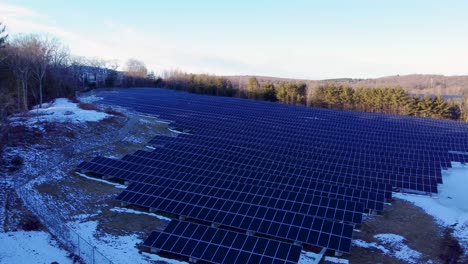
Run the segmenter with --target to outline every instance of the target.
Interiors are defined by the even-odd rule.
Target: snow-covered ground
[[[380,243],[368,242],[358,239],[353,240],[353,245],[364,248],[373,248],[379,250],[383,253],[387,255],[392,256],[400,260],[410,263],[417,263],[418,259],[422,256],[422,254],[408,247],[405,243],[405,238],[399,235],[393,234],[379,234],[374,236]]]
[[[132,262],[130,263],[150,263],[158,261],[163,261],[172,264],[181,264],[186,262],[182,262],[170,259],[163,258],[155,254],[151,254],[142,252],[140,253],[136,245],[143,242],[136,234],[124,236],[115,236],[107,234],[98,234],[96,230],[97,228],[97,221],[89,221],[85,222],[79,221],[70,223],[74,230],[78,233],[85,239],[93,244],[99,252],[103,253],[103,255],[108,257],[115,264]]]
[[[10,264],[11,263],[20,264],[25,263],[49,264],[55,261],[56,262],[61,264],[74,262],[68,257],[69,253],[63,249],[59,248],[55,240],[54,241],[48,233],[41,231],[19,231],[17,232],[0,233],[0,263]]]
[[[143,215],[147,215],[155,217],[161,220],[171,221],[171,219],[170,218],[159,215],[152,213],[143,212],[127,208],[117,207],[113,207],[115,208],[111,208],[110,211],[115,212],[123,213],[127,213]]]
[[[459,240],[461,245],[468,251],[468,165],[464,165],[459,163],[452,163],[452,168],[442,172],[443,180],[443,184],[438,186],[439,193],[437,197],[434,198],[426,196],[414,195],[397,193],[393,194],[394,198],[402,199],[408,201],[421,208],[428,214],[434,217],[439,224],[448,227],[453,227],[454,231],[453,235]]]
[[[342,264],[347,264],[350,262],[346,259],[343,259],[329,256],[325,256],[325,262],[335,263]]]
[[[125,189],[128,187],[126,186],[121,184],[115,183],[101,179],[90,177],[84,174],[78,172],[74,172],[81,177],[86,178],[86,179],[95,181],[107,184],[112,185],[116,188],[121,189]]]
[[[26,125],[34,127],[37,123],[48,122],[65,122],[80,123],[89,121],[94,122],[107,118],[109,115],[105,113],[92,110],[85,110],[78,107],[78,104],[71,102],[65,98],[58,98],[51,102],[43,104],[43,108],[39,108],[39,106],[34,106],[32,110],[29,111],[27,115],[18,116],[18,115],[12,117],[11,120],[13,124]]]
[[[93,94],[85,96],[82,96],[78,98],[80,102],[87,103],[94,103],[98,101],[104,99],[101,97],[99,97]]]

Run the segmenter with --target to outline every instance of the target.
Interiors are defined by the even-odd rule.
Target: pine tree
[[[447,118],[449,115],[449,108],[450,108],[446,101],[439,95],[437,95],[433,101],[433,112],[432,117],[441,118]]]
[[[418,115],[422,116],[423,117],[429,117],[431,116],[433,112],[434,102],[430,97],[426,95],[423,99],[418,102]]]
[[[260,86],[260,85],[256,77],[251,77],[247,85],[247,94],[249,98],[256,98],[256,95],[259,90]]]

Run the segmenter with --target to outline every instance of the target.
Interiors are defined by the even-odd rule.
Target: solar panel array
[[[137,205],[203,223],[218,225],[222,228],[229,228],[232,236],[248,231],[245,239],[259,239],[256,235],[262,236],[268,244],[291,243],[319,246],[342,252],[350,252],[353,227],[361,223],[363,212],[383,211],[384,203],[391,199],[392,191],[410,191],[422,193],[437,193],[437,185],[442,183],[441,170],[451,166],[451,161],[467,162],[468,158],[468,124],[448,121],[368,113],[329,110],[223,97],[203,96],[168,90],[138,88],[99,93],[104,98],[100,103],[120,106],[167,121],[174,130],[181,132],[176,136],[155,136],[150,143],[155,149],[151,151],[137,151],[118,160],[100,157],[79,164],[80,169],[128,182],[130,186],[116,198],[124,203]],[[189,243],[202,243],[219,248],[225,245],[195,238],[190,234],[173,233],[171,228],[162,232],[154,232],[144,244],[149,247],[216,263],[220,256],[206,255],[198,251],[188,252],[185,246],[169,247],[168,241],[180,240]],[[241,247],[235,246],[236,257],[247,257]],[[188,227],[195,224],[177,221],[173,225]],[[289,263],[290,258],[280,258]],[[276,258],[270,254],[267,258]]]

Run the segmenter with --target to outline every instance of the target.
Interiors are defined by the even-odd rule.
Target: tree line
[[[283,82],[275,83],[268,81],[261,83],[255,77],[251,77],[245,85],[240,83],[234,86],[228,78],[203,74],[191,74],[175,71],[167,73],[162,82],[163,86],[170,89],[182,90],[194,93],[246,98],[298,105],[335,109],[394,114],[464,121],[468,121],[468,95],[461,98],[445,100],[441,95],[429,96],[420,96],[410,94],[400,87],[382,87],[370,88],[364,87],[356,88],[335,83],[327,83],[320,85],[310,85],[304,82]]]

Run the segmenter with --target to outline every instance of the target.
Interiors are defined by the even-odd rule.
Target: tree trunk
[[[43,98],[43,93],[42,88],[43,90],[42,84],[42,80],[43,79],[39,80],[39,108],[42,108]]]
[[[23,103],[24,111],[28,111],[28,82],[27,78],[22,81],[23,85]]]

